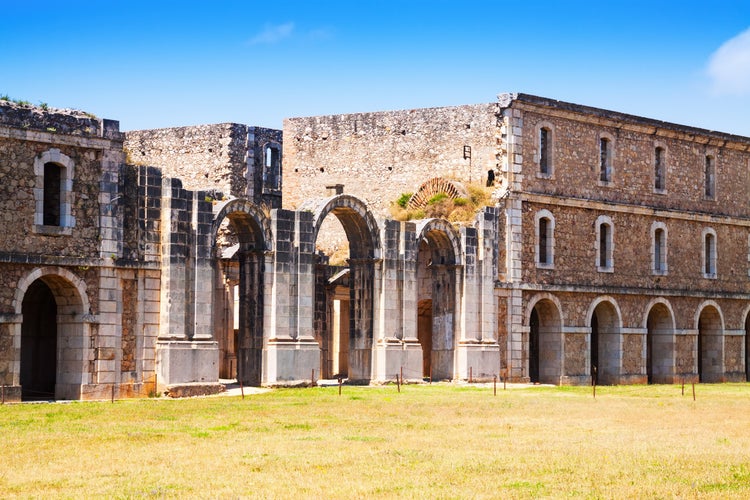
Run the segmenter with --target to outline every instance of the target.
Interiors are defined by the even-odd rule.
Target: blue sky
[[[57,107],[72,107],[120,121],[122,130],[228,122],[279,128],[286,117],[494,102],[498,92],[522,92],[750,137],[750,2],[737,0],[685,1],[446,1],[365,1],[233,1],[191,2],[0,0],[4,19],[0,31],[0,94]]]

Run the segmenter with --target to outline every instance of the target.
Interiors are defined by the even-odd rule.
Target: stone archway
[[[262,382],[263,322],[265,257],[273,240],[269,221],[260,208],[245,199],[234,199],[218,206],[214,218],[212,230],[214,249],[214,337],[219,344],[220,356],[220,377],[236,378],[246,385],[258,386]]]
[[[341,194],[319,202],[316,207],[312,202],[301,208],[313,210],[313,242],[317,244],[325,219],[330,215],[335,216],[343,229],[349,244],[349,257],[342,268],[329,272],[326,260],[315,266],[314,293],[314,325],[315,337],[321,348],[321,365],[326,375],[332,375],[333,365],[330,361],[340,356],[340,352],[334,352],[333,326],[337,319],[330,317],[334,308],[329,306],[333,299],[330,293],[336,293],[336,287],[327,287],[330,280],[338,281],[337,277],[345,274],[349,292],[348,310],[348,361],[338,365],[346,368],[346,373],[336,373],[352,382],[370,382],[372,374],[375,264],[380,255],[379,229],[375,220],[364,202],[350,195]],[[347,328],[342,322],[337,321],[341,328]],[[346,307],[346,301],[342,300],[340,304]]]
[[[528,316],[529,332],[529,347],[528,356],[529,376],[531,383],[559,384],[562,373],[563,346],[562,341],[562,322],[559,307],[552,299],[543,298],[534,304]]]
[[[715,305],[707,305],[700,310],[698,321],[697,356],[696,366],[698,374],[699,382],[724,382],[724,349],[723,322],[720,311]]]
[[[456,270],[461,263],[460,239],[449,222],[439,219],[421,221],[417,228],[417,298],[418,302],[417,335],[423,351],[423,377],[430,377],[436,380],[452,380],[455,375],[455,363],[457,288]]]
[[[673,382],[675,371],[675,354],[674,321],[671,310],[665,302],[654,302],[648,311],[646,323],[647,332],[646,347],[646,370],[648,383],[660,384]]]
[[[620,318],[619,313],[614,303],[607,300],[600,300],[595,306],[590,318],[591,333],[590,348],[590,372],[596,383],[602,385],[619,384],[619,379],[622,354],[622,342],[620,332]]]
[[[19,379],[22,400],[80,399],[83,385],[89,383],[91,378],[90,368],[88,364],[90,344],[86,339],[89,329],[84,317],[90,313],[85,283],[68,270],[61,268],[44,268],[34,270],[19,282],[15,297],[15,309],[22,319],[18,330],[20,350]]]

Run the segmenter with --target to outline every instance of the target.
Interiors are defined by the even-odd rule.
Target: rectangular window
[[[663,229],[656,229],[654,236],[654,270],[657,272],[664,272],[666,268],[666,254],[665,256],[666,248],[665,233]]]
[[[60,226],[61,200],[61,167],[53,163],[46,163],[44,166],[44,183],[43,206],[43,224],[49,226]]]
[[[605,138],[600,138],[600,181],[605,182],[611,182],[610,147],[610,141]]]
[[[539,263],[544,264],[549,263],[548,256],[548,220],[545,218],[541,218],[539,221],[539,247],[538,251],[539,259]]]
[[[709,156],[705,156],[705,170],[704,174],[705,192],[705,197],[711,199],[715,198],[715,166],[713,157]]]
[[[664,149],[660,147],[655,148],[654,165],[654,171],[655,175],[654,180],[654,189],[661,191],[665,189],[665,180],[664,155]]]
[[[540,173],[545,174],[549,174],[549,130],[546,128],[540,128]]]
[[[605,224],[601,224],[600,227],[599,255],[599,266],[603,268],[609,267],[609,248],[610,244],[609,239],[609,225]]]

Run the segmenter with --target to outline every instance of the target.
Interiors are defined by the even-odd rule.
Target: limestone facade
[[[224,124],[122,133],[117,122],[80,113],[0,103],[0,220],[6,236],[0,239],[0,381],[7,399],[89,399],[158,393],[193,394],[220,390],[220,376],[255,385],[295,385],[338,376],[355,383],[437,379],[488,380],[495,378],[560,384],[621,383],[746,380],[750,310],[750,139],[522,94],[504,94],[493,104],[285,120],[285,133],[246,125]],[[480,209],[472,222],[456,224],[438,218],[401,222],[384,217],[390,203],[402,193],[478,182],[495,186],[492,205]],[[334,219],[348,243],[348,258],[335,266],[315,249]]]

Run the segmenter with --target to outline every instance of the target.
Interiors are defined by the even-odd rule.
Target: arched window
[[[72,234],[71,228],[75,226],[75,218],[72,212],[74,201],[73,185],[75,165],[71,158],[62,153],[57,149],[53,148],[37,156],[34,160],[35,185],[34,194],[35,199],[34,232],[55,235],[68,235]]]
[[[554,173],[554,132],[552,124],[547,122],[543,122],[536,125],[537,136],[536,153],[534,159],[538,166],[537,177],[544,178],[551,178]]]
[[[703,271],[703,277],[713,279],[717,277],[717,272],[716,268],[717,256],[716,234],[714,230],[710,228],[706,228],[703,232],[702,267]]]
[[[536,215],[536,253],[536,263],[537,267],[546,268],[554,268],[554,219],[551,213],[547,210],[541,210]]]
[[[597,270],[600,272],[613,272],[613,225],[611,219],[607,216],[601,216],[597,219],[596,228],[597,240],[596,238]]]
[[[664,275],[668,273],[667,252],[667,230],[665,224],[656,221],[652,226],[652,270],[653,274]]]

